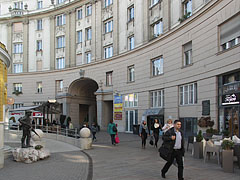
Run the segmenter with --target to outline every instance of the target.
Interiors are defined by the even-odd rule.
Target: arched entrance
[[[97,112],[96,95],[94,94],[98,89],[99,88],[97,82],[92,79],[88,78],[81,78],[76,80],[71,83],[68,89],[68,92],[69,96],[67,97],[68,111],[69,116],[70,116],[75,127],[82,127],[85,121],[89,123],[87,124],[91,124],[92,122],[96,122],[97,118]]]

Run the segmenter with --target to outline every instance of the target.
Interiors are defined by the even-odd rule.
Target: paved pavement
[[[119,135],[121,141],[119,145],[113,147],[110,143],[110,136],[105,132],[97,133],[97,142],[94,142],[93,149],[83,152],[73,146],[52,140],[45,140],[45,143],[52,153],[50,158],[31,164],[26,164],[14,162],[10,157],[5,160],[5,167],[0,170],[0,180],[64,180],[147,180],[160,180],[160,170],[164,165],[165,161],[160,158],[158,154],[157,149],[152,147],[148,144],[146,149],[141,149],[141,145],[140,138],[136,135],[121,133]],[[215,158],[204,164],[202,160],[194,159],[188,151],[185,158],[185,167],[184,172],[185,180],[236,180],[240,180],[240,169],[235,168],[235,173],[224,173],[220,166],[217,165],[217,159]],[[172,166],[166,175],[168,180],[177,180],[177,167]],[[6,144],[13,147],[20,145],[15,142]]]
[[[93,149],[86,152],[92,157],[93,161],[93,179],[96,180],[160,180],[160,171],[166,162],[160,158],[157,149],[153,147],[148,144],[147,149],[141,149],[140,139],[137,135],[127,134],[120,134],[119,136],[121,141],[119,145],[115,146],[110,145],[110,137],[105,133],[97,134],[98,141],[94,143]],[[222,168],[217,164],[217,159],[215,158],[208,162],[204,164],[203,160],[195,159],[191,157],[190,150],[186,155],[184,163],[185,168],[184,171],[185,180],[209,180],[207,179],[216,180],[240,180],[240,169],[236,168],[235,173],[227,173],[223,172]],[[167,180],[177,180],[177,168],[174,166],[172,166],[167,174],[166,173]],[[159,146],[161,143],[159,141]]]

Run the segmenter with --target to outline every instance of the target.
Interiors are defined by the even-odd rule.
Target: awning
[[[23,111],[34,110],[40,106],[24,106],[16,109],[10,110],[13,111]]]
[[[164,115],[164,113],[163,108],[150,108],[152,109],[147,109],[143,114],[143,116],[158,115]]]

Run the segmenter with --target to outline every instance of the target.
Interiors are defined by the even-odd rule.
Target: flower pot
[[[223,171],[226,172],[233,173],[233,150],[223,150],[222,155],[222,163]]]
[[[194,151],[193,157],[199,159],[203,158],[203,142],[195,142],[193,143]]]

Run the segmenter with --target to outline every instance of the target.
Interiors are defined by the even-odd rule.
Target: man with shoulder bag
[[[161,171],[161,174],[162,178],[166,178],[165,174],[166,174],[172,164],[173,164],[175,158],[178,166],[178,180],[184,180],[183,175],[183,157],[185,152],[184,145],[184,138],[182,130],[180,129],[181,127],[181,121],[179,120],[175,120],[174,123],[174,127],[170,128],[163,136],[163,143],[159,150],[160,154],[161,157],[167,161],[165,165]]]

